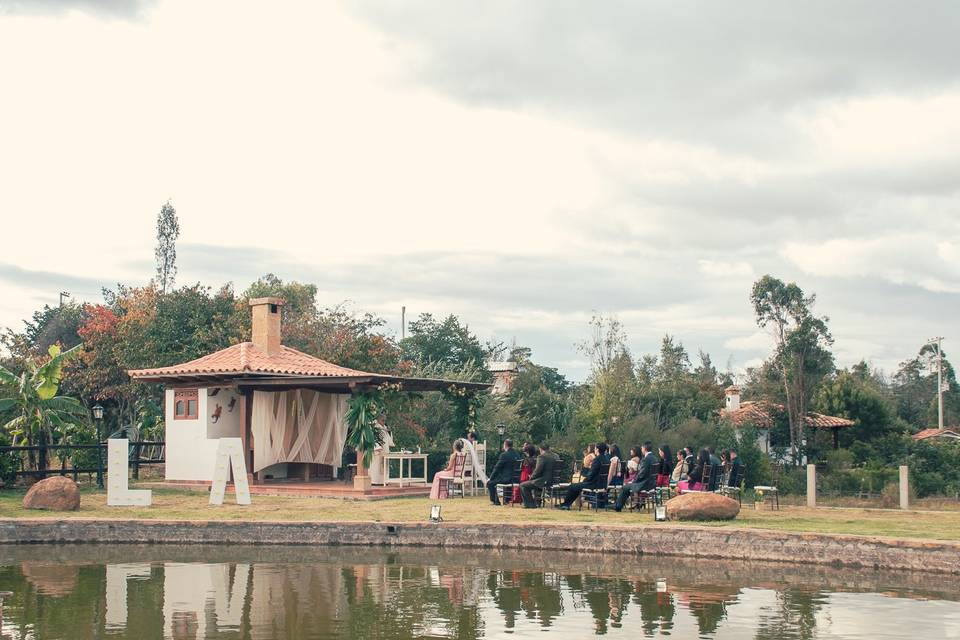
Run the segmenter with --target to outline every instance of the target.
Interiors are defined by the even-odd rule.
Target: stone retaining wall
[[[0,544],[88,543],[344,545],[372,546],[457,547],[546,550],[683,556],[750,561],[781,562],[879,568],[960,574],[960,543],[949,542],[883,539],[859,536],[775,532],[758,530],[664,525],[639,527],[617,526],[570,526],[550,524],[385,523],[357,522],[196,522],[192,521],[0,519]]]

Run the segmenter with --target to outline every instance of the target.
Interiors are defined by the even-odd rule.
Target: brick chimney
[[[741,407],[741,389],[735,385],[731,385],[725,389],[726,402],[725,409],[728,412],[736,411]]]
[[[257,349],[269,356],[273,356],[279,354],[281,350],[281,318],[280,307],[285,303],[282,299],[274,297],[249,299],[249,304],[252,309],[252,342]]]

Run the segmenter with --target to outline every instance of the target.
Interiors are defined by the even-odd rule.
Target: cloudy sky
[[[264,272],[317,283],[325,306],[350,300],[354,310],[380,313],[398,333],[400,312],[458,313],[483,337],[530,345],[538,358],[581,380],[587,365],[575,349],[594,311],[619,315],[636,352],[653,351],[665,332],[737,371],[766,357],[771,339],[754,324],[748,298],[751,282],[768,272],[818,294],[818,311],[830,317],[839,364],[865,359],[891,370],[934,334],[955,338],[960,299],[960,8],[956,3],[826,2],[608,2],[601,5],[579,2],[272,2],[161,0],[0,0],[0,210],[4,232],[0,261],[0,326],[20,327],[20,320],[63,290],[96,302],[101,285],[144,282],[152,276],[155,215],[169,197],[180,215],[179,282],[234,283],[239,290]]]

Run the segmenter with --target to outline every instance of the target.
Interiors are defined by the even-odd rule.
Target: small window
[[[198,419],[198,391],[195,389],[181,389],[175,391],[175,419],[190,420],[194,420]]]

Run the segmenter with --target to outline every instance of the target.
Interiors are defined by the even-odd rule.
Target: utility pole
[[[402,305],[401,316],[401,330],[402,340],[405,339],[405,333],[406,325],[405,321],[406,307]]]
[[[61,291],[59,294],[59,306],[62,307],[64,303],[64,299],[72,296],[69,292]]]
[[[929,340],[928,343],[936,346],[937,372],[937,387],[938,409],[938,428],[942,430],[944,426],[943,399],[944,388],[943,381],[943,368],[942,345],[943,337],[934,337]]]

